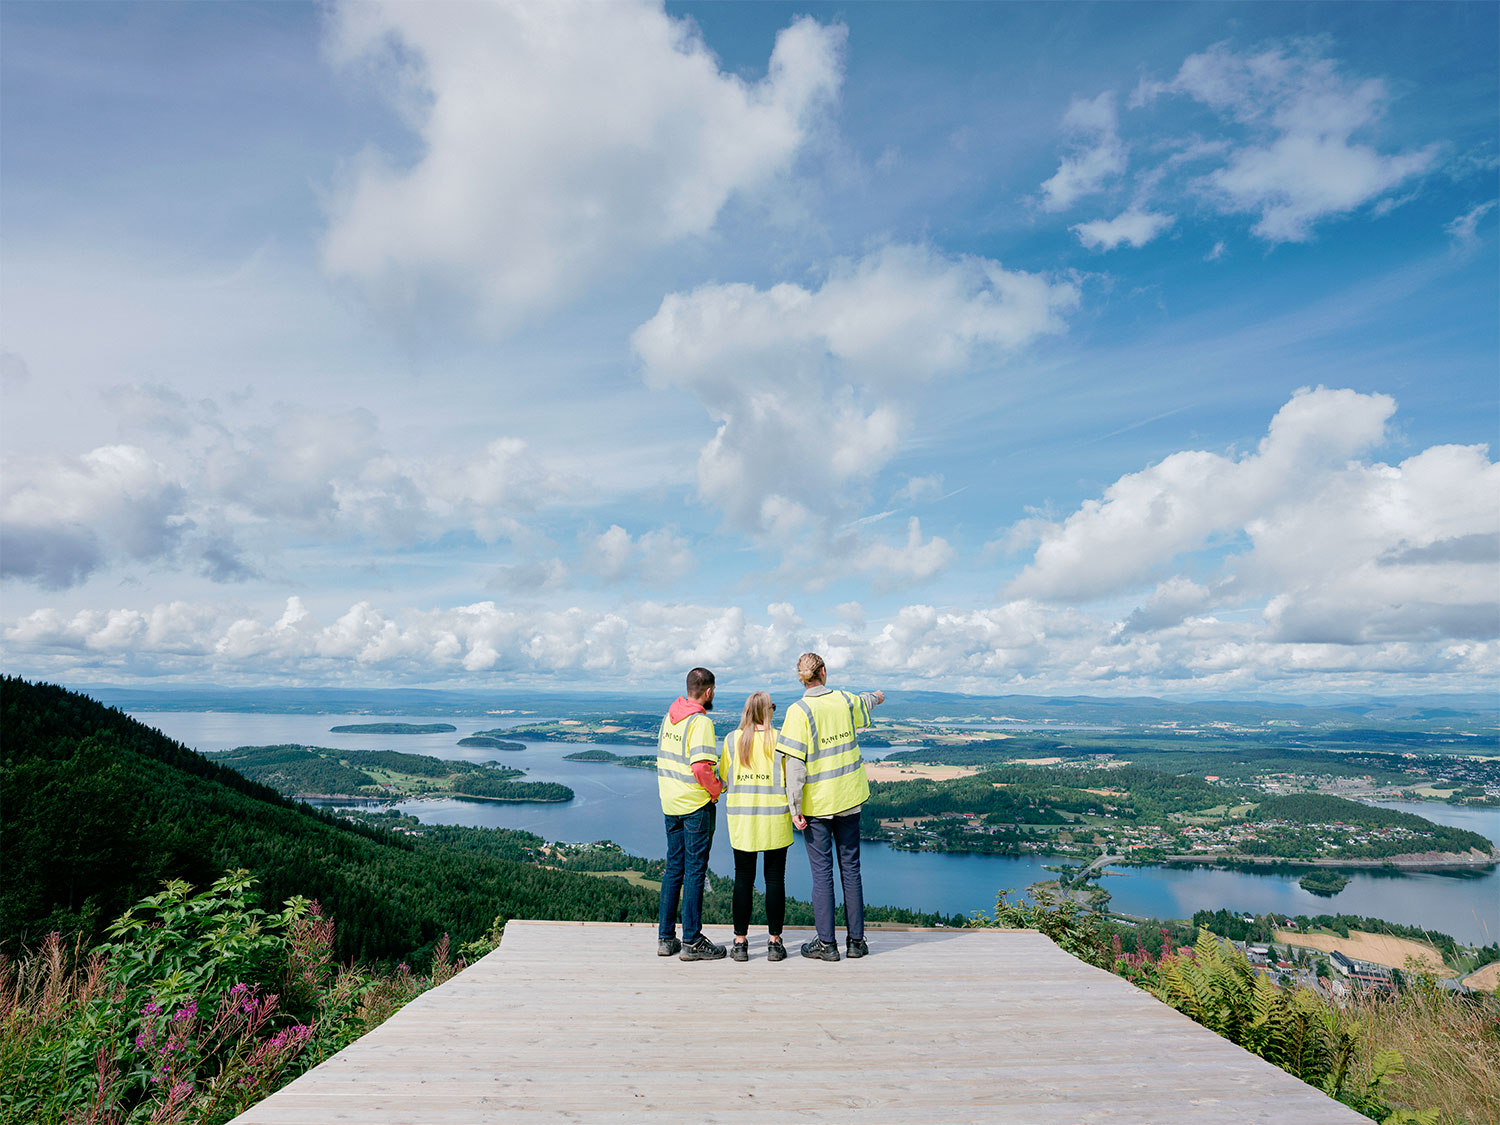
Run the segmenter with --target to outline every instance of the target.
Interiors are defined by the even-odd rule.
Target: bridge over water
[[[870,931],[871,957],[834,964],[800,959],[795,946],[811,934],[788,929],[789,960],[768,963],[762,938],[752,938],[752,960],[687,963],[655,956],[655,925],[511,921],[500,948],[237,1119],[246,1125],[329,1125],[341,1122],[417,1125],[579,1120],[786,1122],[803,1121],[1225,1122],[1340,1123],[1367,1119],[1195,1023],[1110,973],[1083,964],[1034,931]],[[729,941],[728,930],[709,927],[713,940]]]

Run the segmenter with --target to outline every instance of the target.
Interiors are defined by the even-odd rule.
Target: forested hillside
[[[656,895],[646,889],[489,856],[439,840],[425,840],[352,825],[285,799],[119,712],[59,687],[3,677],[0,686],[0,949],[34,942],[51,930],[97,936],[103,924],[172,877],[205,887],[229,869],[244,867],[255,876],[267,907],[299,894],[318,900],[338,922],[339,957],[386,961],[421,954],[446,932],[457,942],[478,938],[498,916],[603,920],[647,920],[656,917]]]

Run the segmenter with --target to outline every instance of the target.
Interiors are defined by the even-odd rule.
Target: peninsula
[[[571,789],[558,783],[520,781],[525,771],[487,763],[439,760],[429,756],[388,751],[349,751],[291,745],[241,747],[209,756],[213,760],[286,796],[309,799],[393,802],[424,797],[460,797],[484,801],[565,802],[575,797]]]
[[[371,723],[339,725],[330,728],[330,733],[355,733],[417,735],[451,733],[458,729],[453,725],[445,723],[415,724],[396,722],[375,722]]]

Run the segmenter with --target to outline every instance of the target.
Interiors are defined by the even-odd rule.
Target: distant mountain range
[[[1297,726],[1366,726],[1372,723],[1463,730],[1493,730],[1500,721],[1500,694],[1468,693],[1389,696],[1329,696],[1296,700],[1198,700],[1133,697],[1008,695],[986,696],[944,692],[891,690],[883,715],[908,719],[1132,727],[1165,723],[1224,723],[1251,726],[1282,722]],[[492,692],[403,689],[187,688],[147,689],[100,685],[76,688],[105,703],[129,711],[208,711],[325,714],[488,716],[509,710],[537,718],[660,711],[676,694],[670,687],[656,693],[563,691],[498,688]],[[737,719],[741,697],[734,689],[720,692],[718,712]],[[790,685],[768,685],[775,698],[789,698],[801,693]]]

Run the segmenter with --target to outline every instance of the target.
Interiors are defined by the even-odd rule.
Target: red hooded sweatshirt
[[[716,775],[714,762],[700,761],[691,765],[693,776],[707,792],[711,800],[717,800],[722,792],[722,784]],[[679,696],[670,707],[667,720],[674,725],[691,715],[701,713],[706,714],[706,709],[701,703],[691,700],[684,696]]]

